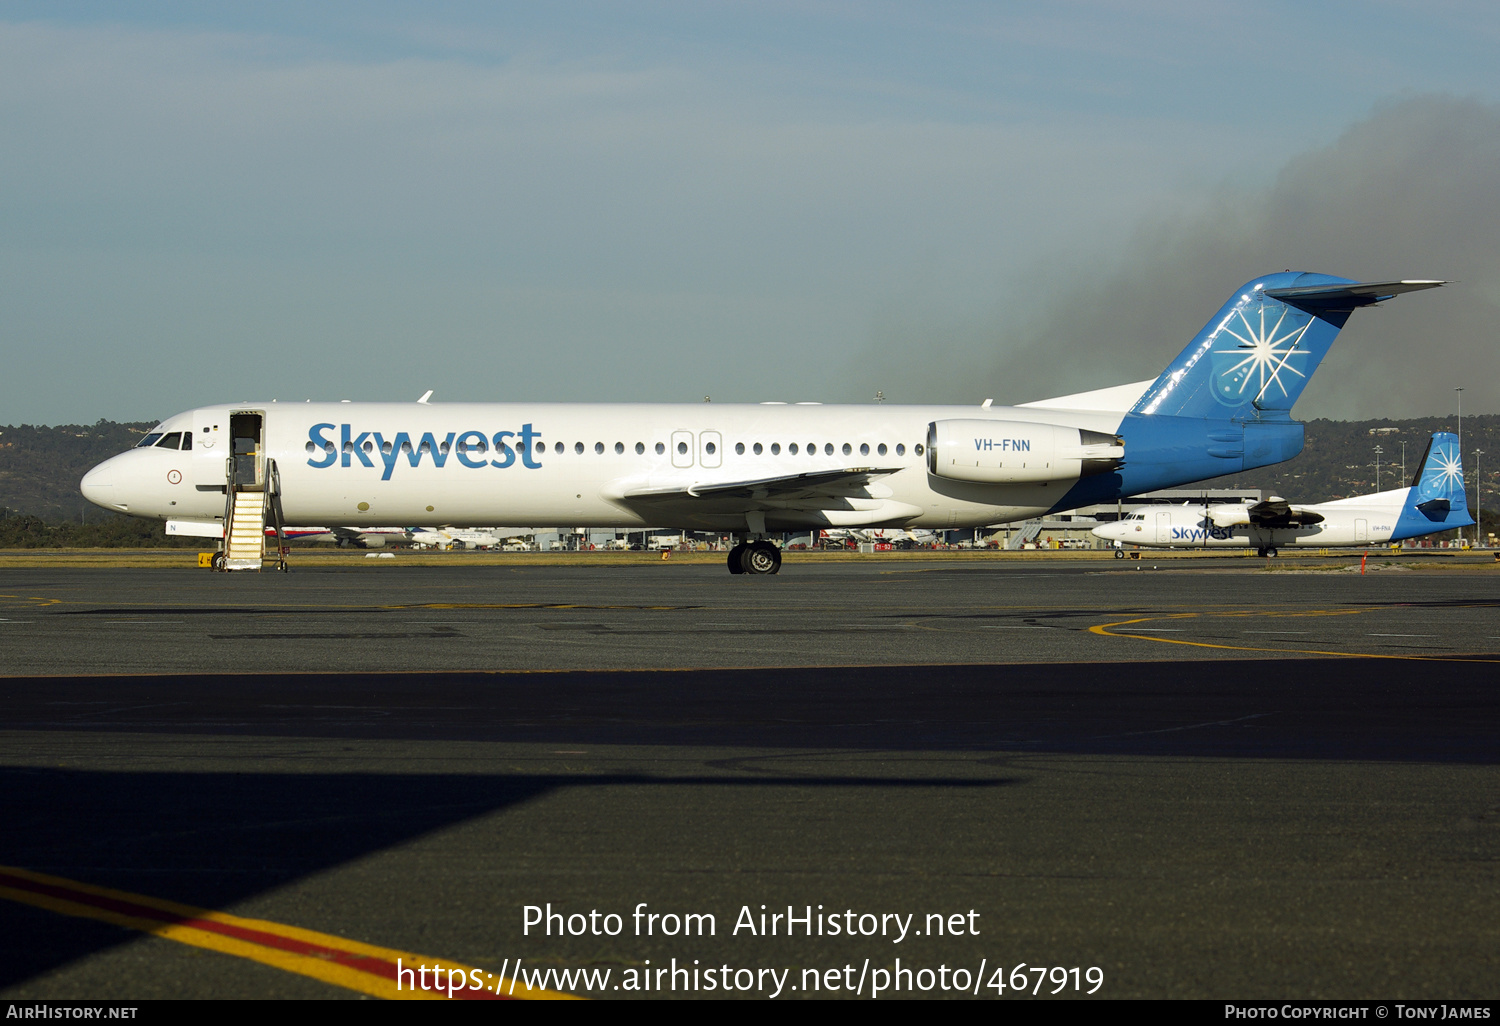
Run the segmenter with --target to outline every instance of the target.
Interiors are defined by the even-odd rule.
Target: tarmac
[[[610,970],[607,986],[556,988],[596,997],[633,997],[625,976],[671,965],[753,970],[745,997],[770,997],[764,971],[791,972],[777,997],[870,995],[881,970],[962,968],[979,986],[915,991],[917,997],[991,996],[995,968],[1100,969],[1099,997],[1294,998],[1493,998],[1500,989],[1499,567],[1487,558],[1331,558],[1140,560],[789,559],[778,577],[734,577],[710,562],[306,562],[287,575],[0,562],[0,773],[5,779],[0,847],[0,994],[7,998],[354,997],[383,993],[330,970],[263,954],[280,942],[203,940],[203,922],[255,921],[263,934],[412,954],[505,979],[515,967]],[[765,908],[886,923],[884,935],[767,935],[742,925]],[[557,912],[621,916],[619,934],[526,928],[528,905]],[[638,935],[632,913],[713,915],[714,935]],[[914,917],[903,940],[890,935],[890,915]],[[723,996],[702,984],[667,996]],[[147,908],[175,909],[153,928]]]

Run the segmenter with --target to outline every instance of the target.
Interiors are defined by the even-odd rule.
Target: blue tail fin
[[[1468,512],[1463,470],[1457,435],[1447,432],[1438,432],[1432,436],[1421,464],[1413,479],[1403,511],[1403,522],[1409,515],[1427,523],[1429,531],[1434,529],[1431,525],[1438,524],[1449,527],[1471,526],[1474,522]]]
[[[1416,281],[1361,283],[1321,274],[1282,271],[1249,281],[1229,300],[1147,390],[1131,412],[1146,415],[1169,415],[1209,419],[1285,418],[1355,308],[1370,305],[1404,292],[1442,285],[1439,281]]]

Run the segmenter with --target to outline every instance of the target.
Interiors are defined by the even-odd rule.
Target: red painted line
[[[5,886],[143,919],[189,927],[292,953],[321,959],[397,983],[397,965],[383,959],[213,920],[173,913],[159,908],[21,877],[0,870],[0,883]],[[467,987],[461,992],[455,991],[453,996],[471,1000],[507,1000],[510,996]]]

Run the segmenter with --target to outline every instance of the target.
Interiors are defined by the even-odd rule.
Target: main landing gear
[[[1263,546],[1258,549],[1258,555],[1262,557],[1273,558],[1278,555],[1278,549],[1274,546]]]
[[[775,574],[779,572],[782,562],[781,551],[764,539],[748,543],[740,542],[728,552],[727,561],[729,572],[733,574]]]

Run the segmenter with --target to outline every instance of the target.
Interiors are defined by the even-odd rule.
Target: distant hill
[[[1235,486],[1259,487],[1297,502],[1318,502],[1376,490],[1374,446],[1382,446],[1380,487],[1397,487],[1401,480],[1402,442],[1405,446],[1407,481],[1415,471],[1433,431],[1455,429],[1455,417],[1341,422],[1318,419],[1307,423],[1304,453],[1286,463],[1204,482],[1205,487]],[[77,487],[84,473],[95,464],[133,446],[155,421],[120,423],[102,420],[93,425],[0,426],[0,511],[32,515],[48,523],[92,523],[117,517],[85,502]],[[1485,500],[1489,509],[1500,508],[1500,414],[1466,416],[1463,423],[1465,469],[1472,475],[1474,449],[1484,449]]]
[[[91,522],[113,516],[83,499],[78,486],[84,474],[99,462],[133,447],[156,421],[118,423],[102,419],[93,425],[61,425],[57,426],[11,425],[0,427],[0,509],[39,517],[48,522]]]

